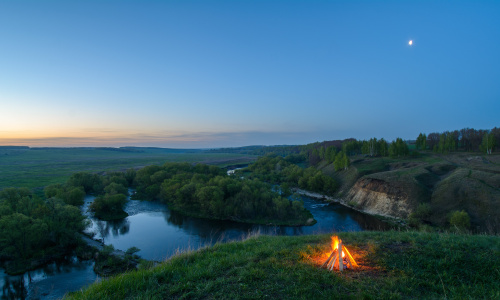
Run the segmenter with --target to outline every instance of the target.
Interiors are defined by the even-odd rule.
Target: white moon
[[[411,46],[413,42],[411,39],[408,44]]]

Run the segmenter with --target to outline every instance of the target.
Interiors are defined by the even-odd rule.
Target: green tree
[[[389,150],[388,152],[389,147],[388,143],[382,137],[378,142],[378,151],[379,155],[384,156],[384,157],[389,155]]]
[[[343,169],[343,150],[336,155],[336,157],[334,163],[334,167],[335,171],[339,171]]]
[[[44,210],[43,216],[43,220],[47,226],[47,229],[49,233],[51,242],[64,247],[75,244],[78,238],[77,233],[83,231],[88,224],[87,219],[81,214],[80,209],[72,205],[67,205],[62,199],[52,198],[46,201],[46,206],[47,210]]]
[[[224,193],[220,187],[216,186],[204,186],[197,190],[198,191],[194,194],[200,204],[200,208],[203,209],[209,209],[211,205],[210,202],[215,202],[220,205],[223,205]],[[221,211],[215,211],[218,215]]]
[[[335,156],[337,151],[336,147],[332,146],[330,146],[326,148],[325,158],[329,163],[333,163],[335,159]]]
[[[78,187],[83,187],[86,194],[93,193],[98,193],[102,192],[103,184],[102,177],[96,174],[92,174],[85,172],[79,172],[70,176],[67,183],[69,186]]]
[[[338,153],[335,159],[334,164],[335,171],[336,171],[343,170],[341,169],[347,170],[350,164],[350,161],[348,157],[345,152],[342,151]]]
[[[26,209],[24,204],[31,202],[29,201],[32,197],[32,194],[30,190],[26,188],[6,188],[0,192],[0,202],[4,203],[8,207],[14,212],[20,212]]]
[[[373,157],[373,156],[377,155],[378,150],[377,148],[378,142],[376,138],[371,138],[368,142],[369,151],[369,155]]]
[[[24,260],[29,258],[40,248],[47,242],[47,226],[40,220],[29,217],[19,213],[16,213],[0,218],[0,252],[4,255]]]
[[[395,157],[406,156],[409,154],[409,149],[407,145],[401,138],[397,138],[395,142],[394,140],[389,147],[389,154],[391,157]]]
[[[343,157],[342,158],[343,162],[344,170],[347,170],[350,165],[350,160],[346,154],[344,153]]]
[[[66,192],[64,196],[63,197],[64,202],[70,205],[76,206],[80,206],[84,204],[84,200],[85,194],[84,189],[81,187],[75,187]]]
[[[419,150],[425,150],[427,146],[427,138],[426,134],[420,133],[418,137],[417,136],[416,144],[416,148]]]
[[[317,148],[315,148],[310,152],[309,159],[309,164],[311,165],[315,165],[319,163],[321,159],[320,160],[319,152]]]
[[[362,142],[354,140],[348,140],[342,144],[342,149],[345,154],[346,152],[346,155],[351,156],[361,153],[362,144],[364,144]]]
[[[369,154],[369,145],[368,141],[364,140],[362,142],[361,153],[364,154]]]
[[[455,139],[454,134],[450,132],[448,132],[446,133],[445,150],[447,152],[452,152],[456,150],[456,146],[457,146]]]
[[[323,146],[319,148],[319,155],[320,159],[324,160],[325,158],[325,146],[324,148]]]
[[[79,206],[83,205],[84,201],[85,193],[83,186],[72,186],[57,184],[55,185],[50,185],[44,188],[44,192],[47,199],[53,198],[57,198],[63,200],[67,204],[75,206]]]
[[[456,144],[455,139],[452,133],[448,132],[444,132],[439,136],[439,140],[437,152],[445,154],[454,151],[456,148]]]
[[[496,145],[496,141],[494,136],[490,133],[485,133],[483,137],[482,142],[480,146],[480,149],[481,151],[486,153],[487,154],[491,154],[494,149]]]
[[[113,195],[105,194],[107,195],[95,197],[95,199],[89,207],[89,209],[95,213],[95,216],[101,219],[118,219],[126,217],[128,215],[123,209],[127,201],[126,196],[122,194],[117,194]]]
[[[136,170],[134,169],[129,169],[125,172],[124,176],[128,183],[128,186],[132,186],[133,185],[136,174]]]
[[[128,195],[128,188],[123,185],[118,183],[112,182],[104,188],[104,190],[107,194],[112,195],[120,194],[127,195]]]

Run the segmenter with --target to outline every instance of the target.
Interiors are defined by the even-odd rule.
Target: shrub
[[[419,205],[414,213],[414,217],[415,217],[421,220],[425,220],[429,218],[432,212],[431,206],[427,203],[421,203]]]
[[[470,218],[468,214],[468,213],[463,210],[461,211],[454,211],[451,215],[449,221],[450,225],[457,228],[461,230],[464,230],[470,228]]]
[[[411,214],[408,219],[407,221],[409,226],[416,228],[418,228],[420,226],[421,222],[422,221],[413,214]]]

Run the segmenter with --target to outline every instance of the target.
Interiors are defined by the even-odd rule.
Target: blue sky
[[[195,148],[254,145],[303,144],[318,141],[348,138],[366,139],[373,137],[415,139],[418,134],[465,128],[489,129],[500,125],[500,1],[22,1],[0,1],[0,145],[61,146],[147,146]]]

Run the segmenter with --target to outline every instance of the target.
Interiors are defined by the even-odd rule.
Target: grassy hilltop
[[[500,238],[492,236],[479,236],[414,232],[359,232],[338,234],[361,267],[341,273],[319,268],[330,249],[330,235],[317,235],[293,237],[276,237],[264,236],[252,237],[244,241],[217,245],[189,253],[181,254],[151,269],[138,270],[99,282],[80,292],[71,294],[68,299],[256,299],[264,298],[277,299],[423,299],[450,298],[500,299]]]

